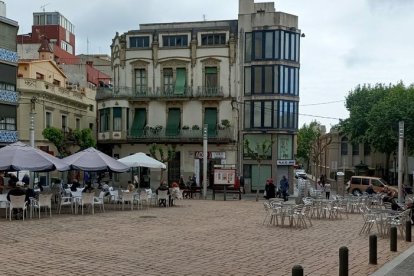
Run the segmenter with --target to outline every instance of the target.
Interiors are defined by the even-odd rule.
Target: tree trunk
[[[260,200],[259,199],[259,189],[260,183],[259,183],[257,187],[256,190],[256,201]],[[259,182],[260,182],[261,178],[261,168],[260,163],[258,163],[259,173]]]

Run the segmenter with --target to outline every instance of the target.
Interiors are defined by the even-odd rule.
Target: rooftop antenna
[[[207,15],[203,14],[203,21],[206,21],[206,16]]]
[[[49,5],[50,5],[50,3],[46,3],[48,4],[45,4],[39,7],[43,10],[43,13],[45,13],[45,7]]]

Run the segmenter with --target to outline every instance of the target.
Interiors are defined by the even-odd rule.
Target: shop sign
[[[277,165],[287,165],[285,166],[295,165],[295,160],[277,160]]]
[[[226,157],[226,156],[225,152],[210,152],[210,150],[207,154],[207,159],[225,159]],[[198,159],[203,159],[203,152],[201,151],[196,151],[195,154],[195,158]]]

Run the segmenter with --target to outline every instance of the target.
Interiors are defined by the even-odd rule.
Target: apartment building
[[[51,49],[49,41],[45,38],[40,45],[38,52],[39,57],[36,59],[19,60],[18,65],[18,73],[17,86],[20,96],[18,111],[18,118],[19,140],[26,143],[30,144],[30,129],[34,127],[34,142],[35,146],[54,155],[59,155],[54,145],[43,137],[42,132],[45,128],[51,127],[55,127],[63,130],[64,135],[69,135],[71,131],[78,129],[80,130],[85,128],[96,129],[96,100],[95,102],[96,91],[88,88],[74,88],[66,86],[67,78],[65,74],[59,66],[55,62],[53,50]]]
[[[17,107],[19,99],[19,94],[16,89],[17,67],[17,61],[18,59],[16,47],[16,37],[19,27],[17,22],[6,17],[6,7],[4,2],[0,0],[0,80],[0,147],[18,141],[17,122]]]
[[[239,173],[244,175],[248,190],[264,189],[265,178],[271,177],[278,179],[285,175],[293,175],[294,156],[298,123],[300,41],[301,33],[299,29],[297,16],[275,11],[274,3],[256,3],[252,0],[240,0],[238,20],[141,24],[139,30],[131,30],[122,34],[117,33],[113,40],[111,57],[113,76],[113,88],[100,88],[97,92],[99,129],[98,134],[98,143],[101,149],[118,158],[140,151],[149,153],[149,144],[173,145],[177,152],[176,159],[168,163],[168,181],[178,180],[181,174],[185,177],[195,174],[200,181],[202,177],[202,130],[204,125],[208,124],[208,180],[212,183],[214,165],[222,164],[235,165]],[[259,164],[245,155],[243,143],[248,138],[253,147],[266,140],[273,141],[272,149],[268,154],[268,159],[263,161],[259,173]],[[150,177],[158,182],[159,174],[153,173]]]
[[[238,105],[240,113],[238,119],[240,131],[239,144],[248,139],[253,148],[265,141],[273,141],[272,148],[260,165],[255,161],[250,159],[242,147],[238,150],[241,169],[247,185],[252,191],[264,189],[265,179],[272,178],[278,183],[284,175],[293,180],[293,166],[295,162],[295,149],[298,126],[299,81],[300,61],[300,40],[302,35],[298,25],[298,16],[276,11],[273,2],[261,3],[254,3],[254,0],[239,0],[238,33],[238,60],[240,64],[238,68],[239,98]]]

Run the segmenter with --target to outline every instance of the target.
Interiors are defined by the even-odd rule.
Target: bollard
[[[397,228],[394,226],[390,228],[390,251],[396,252],[397,250]]]
[[[344,246],[339,248],[339,276],[348,276],[348,248]]]
[[[304,275],[304,271],[302,266],[298,265],[294,265],[296,266],[293,266],[292,271],[292,276],[302,276]]]
[[[406,240],[407,242],[411,242],[412,240],[411,225],[411,220],[407,220],[409,221],[406,221],[406,230],[405,228],[406,232],[405,230],[406,234]]]
[[[375,235],[370,235],[369,240],[369,264],[377,264],[377,236]]]

